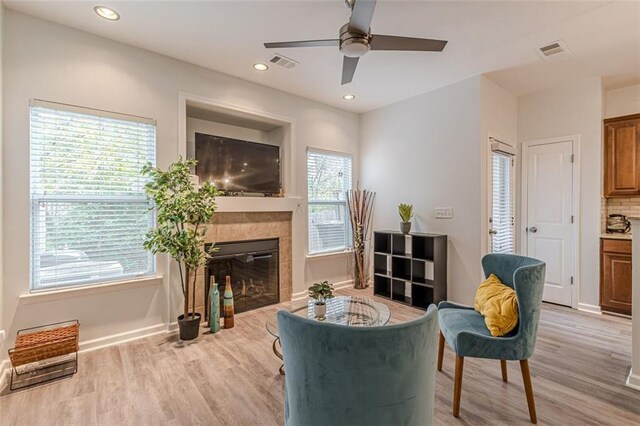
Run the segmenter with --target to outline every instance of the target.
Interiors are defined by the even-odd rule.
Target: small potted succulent
[[[402,221],[400,225],[402,233],[409,234],[411,227],[411,220],[413,216],[413,206],[408,204],[401,203],[398,207],[399,214]]]
[[[330,299],[334,297],[333,292],[333,286],[326,281],[315,283],[308,288],[309,296],[315,300],[314,307],[315,317],[319,319],[324,319],[326,314],[326,302]]]

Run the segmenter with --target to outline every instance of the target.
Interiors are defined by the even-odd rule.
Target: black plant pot
[[[401,222],[400,224],[401,232],[404,234],[409,234],[411,229],[411,222]]]
[[[200,313],[195,313],[195,316],[189,316],[188,319],[184,319],[184,315],[180,315],[178,318],[179,332],[180,339],[184,341],[197,339],[199,332],[201,317]]]

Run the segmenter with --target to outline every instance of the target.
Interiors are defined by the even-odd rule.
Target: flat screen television
[[[280,192],[281,185],[280,178],[280,151],[279,146],[270,145],[217,136],[209,135],[195,132],[195,159],[197,160],[196,173],[202,183],[210,178],[217,188],[229,193],[235,193],[242,192],[247,193],[276,194]]]

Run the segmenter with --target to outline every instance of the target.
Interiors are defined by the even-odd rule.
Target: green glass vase
[[[220,295],[217,283],[216,283],[214,278],[212,275],[210,285],[211,286],[209,298],[210,298],[209,322],[210,332],[215,333],[220,330]]]

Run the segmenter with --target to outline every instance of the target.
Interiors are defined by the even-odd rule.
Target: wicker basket
[[[77,352],[79,348],[79,323],[76,321],[72,321],[34,329],[23,330],[18,333],[14,348],[9,350],[9,354],[13,368],[23,365],[47,359]]]

